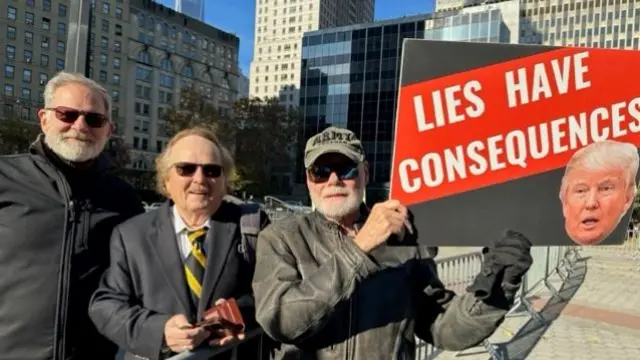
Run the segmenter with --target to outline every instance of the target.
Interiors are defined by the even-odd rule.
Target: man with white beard
[[[0,355],[6,359],[40,360],[113,359],[117,350],[116,346],[99,335],[88,316],[88,302],[109,262],[109,241],[112,229],[120,222],[145,211],[132,187],[109,172],[113,166],[103,151],[112,133],[111,98],[106,89],[82,75],[60,72],[48,82],[44,91],[45,107],[38,112],[42,133],[25,154],[0,156],[0,270],[3,274],[0,278]]]
[[[482,269],[466,293],[458,295],[446,289],[438,278],[434,262],[425,246],[418,246],[407,209],[397,200],[389,200],[375,205],[369,210],[362,200],[369,173],[362,145],[353,132],[331,126],[307,141],[304,157],[308,190],[316,208],[312,213],[295,216],[273,223],[259,234],[257,242],[256,267],[253,282],[257,320],[268,336],[282,343],[274,353],[275,360],[293,359],[406,360],[415,358],[415,336],[442,349],[461,350],[479,344],[497,329],[511,305],[522,278],[532,263],[530,252],[531,243],[521,234],[509,230],[487,248]]]

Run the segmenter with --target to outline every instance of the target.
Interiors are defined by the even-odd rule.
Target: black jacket
[[[109,262],[108,240],[115,225],[145,210],[129,184],[107,173],[107,158],[99,157],[90,168],[79,169],[63,161],[45,146],[41,135],[25,154],[0,157],[0,273],[0,335],[0,358],[8,360],[33,360],[112,359],[117,348],[98,334],[88,316],[88,302]]]

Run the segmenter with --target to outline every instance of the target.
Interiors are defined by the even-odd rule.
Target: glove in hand
[[[486,253],[484,263],[488,263],[497,268],[504,268],[504,272],[503,281],[510,284],[519,284],[522,278],[533,263],[533,259],[530,252],[532,244],[523,234],[510,230],[506,230],[503,237],[493,243]]]
[[[533,262],[530,252],[532,244],[523,234],[510,230],[506,230],[502,237],[498,240],[494,240],[490,246],[483,249],[484,258],[481,273],[475,278],[474,282],[468,289],[468,291],[474,292],[477,297],[482,299],[486,299],[496,292],[496,288],[500,287],[504,283],[510,284],[509,294],[502,294],[511,297],[520,283],[522,278]],[[504,293],[504,288],[499,292]]]

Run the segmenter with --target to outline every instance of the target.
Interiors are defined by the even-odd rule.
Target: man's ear
[[[363,166],[364,176],[364,185],[368,185],[369,181],[369,169],[368,162],[364,161],[362,165]]]

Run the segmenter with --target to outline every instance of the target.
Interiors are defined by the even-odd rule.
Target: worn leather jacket
[[[293,359],[406,360],[415,358],[416,336],[440,348],[450,350],[462,350],[478,344],[491,335],[503,320],[508,309],[491,306],[476,298],[471,292],[459,295],[445,289],[437,274],[436,266],[426,247],[400,243],[395,245],[383,244],[369,254],[363,253],[351,239],[344,235],[336,224],[316,211],[309,214],[297,215],[274,223],[260,233],[257,243],[257,261],[253,284],[256,307],[256,319],[269,337],[281,343],[274,353],[274,359]],[[369,211],[363,208],[360,224],[366,220]]]

